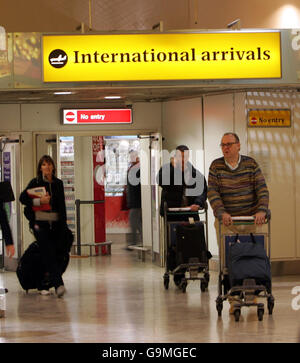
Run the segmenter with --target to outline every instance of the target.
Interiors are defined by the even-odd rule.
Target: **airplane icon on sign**
[[[50,61],[52,65],[59,65],[64,64],[65,60],[66,62],[67,56],[68,55],[62,56],[61,53],[58,57],[54,58],[50,58]]]

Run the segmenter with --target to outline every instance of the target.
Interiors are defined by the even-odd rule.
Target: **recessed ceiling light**
[[[108,99],[112,99],[110,100],[115,99],[120,99],[123,97],[119,96],[106,96],[103,98]]]
[[[69,91],[57,91],[59,92],[54,92],[55,95],[66,95],[73,94],[73,92]]]
[[[19,97],[19,100],[29,100],[27,101],[35,100],[39,100],[42,98],[40,97]]]

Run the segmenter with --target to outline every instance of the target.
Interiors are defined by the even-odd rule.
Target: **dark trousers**
[[[40,248],[41,256],[41,260],[45,273],[45,279],[52,283],[55,288],[59,287],[59,286],[64,284],[63,281],[60,267],[58,263],[57,252],[57,248],[59,241],[59,229],[56,222],[49,223],[49,222],[39,222],[35,224],[33,229],[34,235],[37,241]],[[37,287],[40,290],[46,287],[45,281],[42,279]]]
[[[127,245],[134,245],[141,244],[142,242],[142,215],[141,208],[131,208],[129,211],[129,221],[131,232],[131,233],[130,237],[127,237]]]

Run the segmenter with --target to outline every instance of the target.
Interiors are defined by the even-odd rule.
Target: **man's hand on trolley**
[[[7,245],[6,248],[6,253],[9,258],[12,258],[14,256],[15,252],[15,248],[13,244],[9,245]]]
[[[233,222],[230,214],[229,214],[225,212],[222,215],[222,223],[226,226],[228,226],[232,224]]]
[[[266,213],[261,211],[262,212],[258,212],[254,215],[255,223],[255,224],[260,225],[264,224],[265,222],[266,217]]]
[[[200,208],[200,206],[196,204],[194,204],[190,206],[190,210],[195,212],[199,210]]]

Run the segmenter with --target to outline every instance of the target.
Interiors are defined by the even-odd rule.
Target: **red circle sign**
[[[71,122],[73,122],[75,120],[75,116],[74,112],[67,112],[65,116],[66,121]]]
[[[251,124],[257,124],[257,118],[253,116],[251,119]]]

